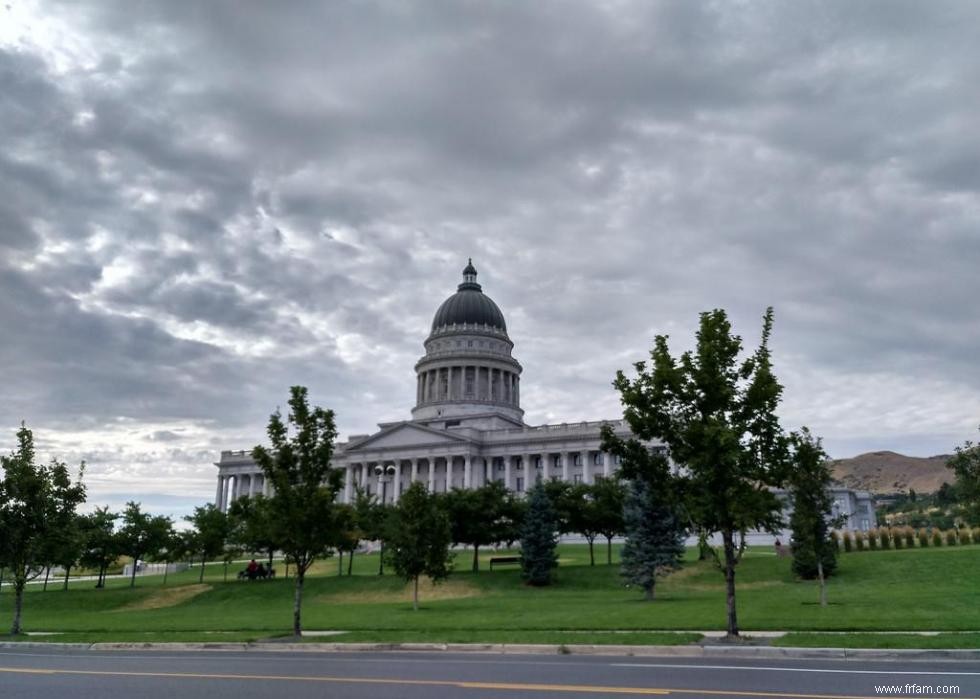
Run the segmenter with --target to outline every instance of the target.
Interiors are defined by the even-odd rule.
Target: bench
[[[521,560],[521,556],[498,556],[496,557],[491,557],[489,562],[490,570],[492,571],[495,564],[519,564]]]

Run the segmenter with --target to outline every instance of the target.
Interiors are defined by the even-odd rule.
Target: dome
[[[464,281],[458,287],[458,291],[443,302],[436,313],[432,325],[432,333],[446,326],[467,324],[486,325],[506,333],[506,324],[502,313],[496,303],[482,292],[482,288],[476,281],[477,273],[470,260],[463,272]]]

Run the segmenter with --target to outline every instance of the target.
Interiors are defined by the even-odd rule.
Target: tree
[[[355,492],[354,506],[356,521],[362,538],[369,541],[378,541],[380,545],[378,575],[384,575],[384,543],[388,533],[388,519],[390,512],[389,506],[382,503],[377,496],[369,494],[365,489],[358,487]]]
[[[422,482],[414,482],[402,495],[397,506],[392,511],[392,526],[390,536],[389,556],[398,576],[413,583],[413,610],[418,610],[419,576],[426,576],[435,582],[445,579],[451,572],[453,555],[450,550],[451,530],[448,517],[435,494],[430,494]]]
[[[661,440],[668,446],[672,458],[684,468],[678,493],[693,529],[708,535],[720,532],[723,544],[722,558],[711,548],[711,554],[726,580],[727,633],[730,638],[738,637],[736,605],[735,572],[744,550],[744,533],[755,528],[776,531],[781,524],[781,506],[772,488],[783,484],[787,457],[786,440],[775,413],[783,391],[772,371],[771,353],[768,346],[773,317],[771,308],[765,313],[761,343],[753,355],[739,362],[742,340],[733,334],[724,310],[701,313],[696,348],[675,359],[670,353],[667,336],[656,336],[649,367],[642,360],[634,365],[638,378],[630,380],[619,370],[614,385],[620,393],[626,419],[634,436],[632,450],[641,446],[638,440]],[[615,445],[620,442],[608,427],[604,431],[604,443]]]
[[[203,506],[194,508],[194,514],[184,517],[194,528],[194,534],[189,543],[189,550],[201,555],[201,566],[199,578],[199,583],[203,581],[206,560],[214,560],[223,555],[230,535],[230,522],[227,514],[223,512],[213,504],[209,503]]]
[[[792,433],[790,437],[793,465],[789,477],[790,494],[794,507],[790,520],[792,535],[793,570],[796,575],[804,579],[818,579],[820,588],[820,605],[827,606],[825,579],[835,572],[837,564],[837,548],[830,536],[831,529],[839,524],[832,516],[833,498],[829,490],[832,483],[831,465],[819,439],[812,436],[805,426],[800,433]]]
[[[567,492],[570,505],[568,525],[571,530],[583,536],[589,545],[590,563],[591,567],[595,565],[594,548],[594,541],[599,535],[599,514],[596,505],[592,486],[584,483],[571,484]]]
[[[337,432],[332,411],[309,406],[306,387],[292,386],[289,402],[290,411],[285,423],[278,410],[270,416],[268,431],[271,448],[256,446],[252,451],[252,457],[274,489],[274,494],[269,498],[276,539],[281,549],[296,567],[293,612],[293,634],[300,637],[302,631],[301,618],[303,586],[306,572],[318,556],[328,555],[331,544],[337,540],[336,496],[342,486],[343,471],[330,468]]]
[[[142,511],[140,503],[129,501],[122,515],[122,525],[117,533],[120,551],[132,558],[132,565],[130,587],[134,587],[138,563],[142,559],[147,559],[155,556],[168,542],[172,528],[172,522],[168,517],[151,515]]]
[[[252,496],[246,496],[235,499],[228,510],[229,540],[244,550],[252,553],[261,551],[267,554],[269,568],[272,569],[274,552],[278,546],[274,516],[269,499],[260,494]]]
[[[625,527],[623,513],[626,491],[625,483],[618,477],[614,475],[597,480],[592,486],[593,500],[596,511],[596,526],[598,533],[606,539],[607,545],[607,565],[612,565],[612,538],[625,534]]]
[[[626,531],[626,540],[622,554],[622,575],[629,583],[637,585],[644,590],[646,600],[654,600],[656,579],[680,567],[684,551],[684,530],[674,502],[668,491],[669,469],[664,459],[663,476],[659,488],[647,479],[639,478],[629,481],[627,486],[623,517]]]
[[[448,514],[452,532],[452,540],[454,544],[465,544],[473,547],[472,572],[479,572],[479,548],[503,541],[513,536],[512,532],[514,528],[513,509],[506,487],[498,481],[492,481],[478,488],[468,489],[454,489],[443,495],[443,506]]]
[[[339,562],[338,575],[343,575],[343,554],[348,553],[347,570],[348,577],[352,574],[353,555],[361,540],[362,534],[359,528],[356,509],[351,504],[342,504],[337,506],[336,516],[337,530],[336,534],[337,538],[333,545],[338,551]]]
[[[572,526],[573,510],[576,504],[571,496],[572,483],[552,478],[541,484],[552,506],[552,513],[555,519],[556,532],[560,535],[570,534],[574,531]]]
[[[67,591],[71,569],[78,563],[83,551],[84,543],[82,528],[83,524],[83,515],[75,514],[70,519],[66,527],[58,532],[53,541],[53,549],[51,557],[51,562],[62,567],[64,571],[63,589]]]
[[[14,595],[13,618],[10,635],[21,634],[24,591],[27,581],[37,575],[43,566],[49,564],[51,555],[60,532],[71,526],[77,506],[85,500],[85,490],[81,480],[84,464],[80,467],[78,480],[72,482],[67,464],[54,460],[46,466],[35,463],[35,451],[32,432],[22,424],[17,433],[18,448],[8,456],[0,457],[3,474],[0,484],[0,567],[9,569],[13,575]]]
[[[556,549],[558,540],[557,527],[557,520],[552,502],[547,493],[543,484],[536,484],[528,493],[528,504],[522,528],[521,547],[522,578],[531,586],[545,586],[551,584],[553,576],[553,570],[557,565]]]
[[[964,508],[967,519],[973,524],[980,524],[980,444],[967,440],[962,446],[956,447],[954,456],[950,458],[947,465],[956,474],[955,493],[956,499]]]
[[[120,555],[120,542],[115,532],[115,523],[119,515],[111,512],[107,507],[97,507],[93,513],[81,517],[80,522],[82,541],[81,565],[90,568],[98,570],[96,588],[104,588],[107,569]]]

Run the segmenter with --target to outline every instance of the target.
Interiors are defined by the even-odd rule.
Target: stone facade
[[[521,365],[513,356],[514,345],[508,336],[504,316],[476,281],[477,273],[471,262],[463,271],[463,283],[437,310],[429,336],[424,343],[425,353],[416,364],[416,403],[410,420],[379,424],[379,431],[370,435],[356,435],[337,445],[333,466],[345,472],[343,502],[352,502],[356,486],[393,503],[412,482],[421,481],[433,492],[444,492],[451,489],[477,487],[494,480],[502,482],[507,488],[521,494],[537,481],[558,478],[565,481],[591,483],[614,472],[618,467],[615,457],[600,450],[600,427],[608,423],[621,438],[631,436],[627,425],[622,419],[534,426],[525,425],[520,404]],[[247,451],[222,451],[219,463],[216,503],[224,512],[233,499],[246,495],[270,494],[270,488]],[[663,450],[664,446],[650,442],[649,448]],[[848,505],[847,514],[861,507]]]

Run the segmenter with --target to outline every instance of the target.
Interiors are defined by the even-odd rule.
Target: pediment
[[[347,449],[345,453],[349,454],[364,450],[383,448],[409,447],[424,445],[457,444],[469,442],[465,438],[445,431],[418,424],[406,423],[400,423],[386,428]]]

